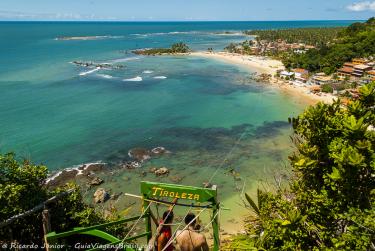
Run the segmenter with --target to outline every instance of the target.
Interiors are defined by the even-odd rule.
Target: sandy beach
[[[247,67],[252,70],[260,74],[264,73],[273,75],[270,83],[276,87],[276,86],[286,93],[291,95],[298,96],[305,102],[309,104],[314,104],[318,102],[332,103],[335,97],[329,94],[323,94],[319,95],[311,93],[308,87],[292,85],[279,80],[274,77],[277,71],[285,68],[281,61],[276,60],[265,57],[243,55],[224,52],[193,52],[189,55],[194,56],[216,59],[224,61],[230,63],[239,65]]]

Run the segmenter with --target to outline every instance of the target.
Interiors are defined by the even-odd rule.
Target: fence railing
[[[102,224],[86,227],[79,227],[69,231],[59,233],[51,232],[45,235],[45,239],[48,244],[50,250],[54,250],[53,247],[58,245],[59,240],[68,237],[76,235],[87,235],[99,238],[108,242],[108,243],[102,245],[102,246],[113,247],[119,247],[118,250],[127,250],[125,251],[140,250],[131,247],[127,247],[129,242],[136,239],[148,236],[152,233],[148,231],[143,233],[132,236],[125,239],[121,239],[101,230],[107,227],[122,224],[129,222],[135,221],[141,219],[150,217],[149,213],[133,217]],[[102,250],[102,248],[94,245],[89,251],[98,250]]]

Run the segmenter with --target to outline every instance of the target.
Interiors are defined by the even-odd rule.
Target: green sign
[[[173,199],[176,198],[180,199],[189,200],[202,203],[203,202],[215,202],[217,193],[216,189],[204,188],[200,188],[189,186],[184,186],[180,185],[159,183],[150,182],[146,182],[142,181],[141,184],[141,193],[147,198],[169,198]]]

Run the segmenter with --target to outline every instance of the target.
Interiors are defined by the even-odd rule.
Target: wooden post
[[[218,203],[217,198],[215,195],[213,206],[213,213],[212,211],[213,216],[211,217],[215,217],[212,222],[213,233],[214,241],[214,245],[213,250],[215,251],[219,251],[220,249],[220,237],[219,230],[220,232],[219,217],[219,201]],[[215,184],[213,187],[212,185],[212,190],[215,190],[216,192],[217,188]]]
[[[152,231],[151,220],[150,211],[151,211],[149,207],[148,207],[150,202],[144,200],[143,203],[143,213],[147,215],[146,219],[145,217],[146,232],[150,232],[149,233],[147,236],[147,243],[148,245],[152,237]],[[147,208],[147,212],[146,210]]]
[[[51,226],[49,210],[45,208],[42,212],[42,218],[43,228],[44,236],[45,236],[49,233],[51,232]],[[46,251],[50,251],[48,244],[47,239],[44,237]]]

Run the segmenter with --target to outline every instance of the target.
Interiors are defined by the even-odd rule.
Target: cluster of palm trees
[[[180,43],[176,43],[171,46],[171,52],[174,53],[186,53],[190,52],[190,48],[184,43],[182,42],[178,42]]]
[[[266,40],[272,42],[280,40],[284,41],[288,43],[302,43],[315,46],[326,45],[330,42],[337,38],[339,35],[345,28],[341,27],[330,27],[326,28],[294,28],[290,29],[268,30],[255,30],[245,31],[244,34],[256,36],[261,40]]]

